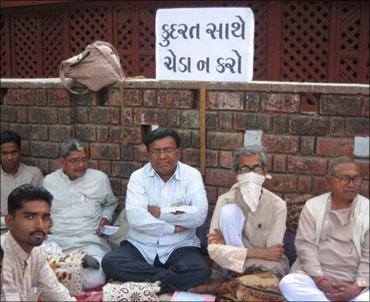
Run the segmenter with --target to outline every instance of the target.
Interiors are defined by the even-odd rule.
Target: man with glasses
[[[210,232],[208,236],[208,251],[211,258],[222,267],[225,277],[234,272],[234,275],[252,273],[258,271],[270,272],[280,276],[284,275],[289,271],[288,260],[284,254],[283,239],[286,228],[287,209],[286,204],[282,199],[262,186],[266,177],[270,177],[267,173],[268,159],[263,147],[259,145],[252,145],[239,149],[233,153],[232,164],[232,169],[237,179],[237,183],[232,186],[230,190],[219,197],[211,221]]]
[[[95,265],[93,259],[89,258],[85,258],[92,267],[85,267],[84,272],[83,289],[92,288],[100,285],[104,283],[106,278],[100,264],[102,258],[110,249],[108,242],[101,231],[103,227],[111,222],[112,216],[117,204],[117,200],[113,194],[109,180],[106,174],[98,170],[92,169],[88,169],[88,162],[89,160],[87,146],[76,139],[67,139],[62,144],[60,148],[60,164],[61,168],[46,176],[43,183],[44,187],[52,193],[54,200],[51,209],[51,214],[53,218],[53,226],[51,230],[52,234],[49,236],[49,240],[56,242],[62,249],[64,253],[68,253],[78,250],[85,252],[95,259]]]
[[[129,180],[126,199],[126,213],[130,227],[127,239],[121,242],[119,247],[108,254],[103,258],[102,265],[105,272],[111,278],[121,281],[152,282],[161,281],[161,292],[171,292],[177,290],[184,290],[204,282],[210,276],[210,270],[207,263],[200,252],[200,242],[196,235],[196,228],[204,223],[207,215],[208,203],[202,178],[198,170],[179,161],[180,157],[180,137],[173,129],[159,128],[149,133],[144,142],[148,151],[149,161],[146,165],[132,174]]]
[[[350,157],[342,157],[333,161],[328,170],[330,179],[331,191],[311,199],[307,201],[300,216],[295,244],[298,258],[290,271],[294,272],[284,277],[280,283],[280,288],[287,301],[369,301],[369,199],[358,194],[362,181],[359,167]]]

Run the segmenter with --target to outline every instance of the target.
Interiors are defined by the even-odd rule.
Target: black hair
[[[10,130],[6,130],[1,132],[1,145],[5,143],[15,143],[18,147],[20,151],[21,148],[21,140],[20,136],[15,132]]]
[[[1,264],[4,256],[4,252],[1,246],[0,247],[0,262]]]
[[[45,188],[32,185],[33,184],[25,184],[16,188],[9,194],[8,199],[8,213],[14,215],[17,209],[22,209],[22,202],[26,202],[36,200],[42,200],[46,202],[51,206],[51,203],[53,199],[53,195],[48,191]]]
[[[175,130],[167,128],[158,128],[152,131],[145,137],[144,142],[148,151],[149,151],[149,147],[154,141],[167,137],[171,137],[173,138],[175,142],[177,147],[180,147],[181,139],[177,132]]]

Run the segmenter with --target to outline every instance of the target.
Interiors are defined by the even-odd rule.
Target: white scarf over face
[[[240,188],[240,190],[244,200],[252,212],[255,212],[258,206],[260,197],[262,192],[262,184],[264,183],[266,176],[252,172],[247,172],[249,173],[239,174],[237,178]]]

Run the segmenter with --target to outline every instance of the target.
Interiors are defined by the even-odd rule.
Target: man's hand
[[[281,258],[284,252],[284,248],[282,244],[278,244],[267,248],[258,248],[254,249],[252,248],[248,248],[247,257],[248,258],[257,258],[272,261],[279,261]]]
[[[327,296],[328,294],[332,294],[337,292],[337,290],[333,285],[333,281],[328,278],[324,276],[320,276],[322,277],[313,277],[313,279],[317,287]]]
[[[104,235],[101,231],[101,230],[103,227],[104,226],[109,224],[109,222],[107,218],[103,217],[103,219],[102,217],[99,223],[97,231],[96,230],[97,235],[101,236],[105,236]]]
[[[215,229],[210,233],[208,235],[208,245],[211,244],[225,244],[224,238],[222,233],[219,229]]]
[[[161,212],[160,207],[154,206],[148,206],[148,212],[153,216],[158,219],[159,219]]]
[[[334,292],[330,293],[325,293],[325,294],[330,301],[349,301],[351,300],[360,294],[363,289],[363,288],[358,286],[356,283],[340,282],[333,282],[332,285],[335,290]]]
[[[186,229],[184,227],[177,225],[176,224],[174,233],[179,233],[184,231]]]

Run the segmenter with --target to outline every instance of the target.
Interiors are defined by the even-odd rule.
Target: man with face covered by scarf
[[[230,190],[219,197],[213,214],[208,239],[208,250],[210,257],[228,273],[232,271],[241,274],[252,273],[258,271],[270,272],[280,276],[286,275],[289,269],[287,257],[283,254],[284,250],[282,243],[286,227],[286,220],[287,212],[286,203],[279,197],[261,186],[265,179],[272,177],[267,172],[268,161],[263,146],[255,145],[241,148],[233,153],[232,168],[237,180]]]

